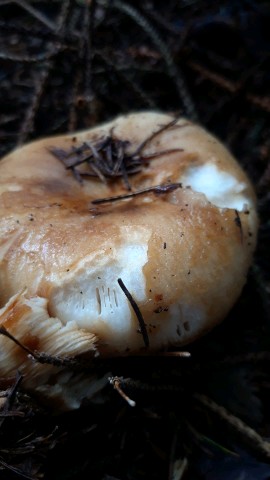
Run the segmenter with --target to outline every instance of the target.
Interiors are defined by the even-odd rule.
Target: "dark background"
[[[112,373],[128,379],[122,388],[138,403],[133,409],[108,385],[96,404],[86,406],[79,411],[57,416],[35,404],[34,400],[16,388],[10,402],[14,415],[0,418],[0,479],[87,480],[139,480],[144,479],[193,480],[270,480],[270,388],[269,365],[270,358],[269,275],[270,201],[270,1],[251,1],[208,2],[201,0],[175,0],[134,2],[122,0],[78,1],[14,1],[0,0],[0,152],[2,156],[20,144],[49,135],[88,128],[122,113],[153,109],[185,116],[203,125],[224,142],[238,159],[253,181],[257,193],[260,225],[257,249],[247,283],[239,300],[221,326],[189,348],[192,358],[134,359],[113,362],[108,367]]]

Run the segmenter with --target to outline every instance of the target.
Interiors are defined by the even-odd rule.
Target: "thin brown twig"
[[[198,116],[195,105],[184,79],[184,75],[176,65],[169,50],[151,23],[135,8],[131,5],[121,0],[114,0],[111,2],[107,2],[107,0],[99,0],[100,4],[115,8],[123,12],[135,21],[148,35],[161,53],[167,68],[168,74],[176,87],[177,93],[183,105],[186,114],[190,119],[197,120]]]
[[[29,3],[24,0],[13,0],[13,3],[15,3],[21,7],[29,13],[40,22],[49,29],[53,31],[56,29],[56,25],[45,15],[40,11],[35,8]]]
[[[89,363],[75,357],[68,357],[55,355],[53,356],[44,352],[40,352],[36,350],[32,350],[22,343],[15,337],[2,325],[0,328],[0,335],[3,335],[11,340],[23,350],[28,354],[31,359],[41,364],[52,365],[56,367],[67,367],[71,369],[80,370],[85,367],[89,366]]]
[[[6,470],[10,470],[11,471],[17,475],[28,480],[38,480],[38,477],[34,477],[23,472],[22,470],[15,467],[11,465],[6,462],[1,458],[0,459],[0,465],[2,465]]]
[[[223,89],[233,94],[237,93],[241,90],[243,86],[243,82],[235,82],[228,79],[222,75],[212,71],[208,68],[196,62],[192,61],[188,61],[188,66],[198,73],[204,78],[209,80]],[[268,112],[270,112],[270,96],[260,96],[253,94],[249,92],[244,92],[244,97],[249,101],[255,105]]]
[[[217,366],[228,365],[228,366],[243,363],[252,363],[265,362],[265,361],[269,362],[270,360],[270,352],[268,351],[261,351],[259,352],[254,352],[246,353],[235,356],[231,356],[227,357],[220,361],[215,363]]]
[[[23,122],[19,133],[17,145],[19,146],[24,143],[27,139],[29,135],[33,130],[34,126],[34,119],[38,110],[39,104],[44,91],[45,85],[49,76],[52,67],[52,63],[53,62],[49,61],[41,72],[39,77],[35,80],[35,84],[33,97],[31,102],[26,112],[25,117]]]
[[[139,155],[150,142],[155,138],[161,134],[165,131],[170,129],[173,127],[182,128],[189,125],[189,121],[184,123],[185,124],[177,125],[179,118],[177,117],[176,116],[173,120],[163,125],[157,130],[155,131],[140,144],[133,154],[135,157],[135,155]]]
[[[148,348],[150,343],[148,334],[144,320],[141,312],[137,304],[128,290],[121,278],[118,278],[118,283],[120,287],[126,296],[132,307],[135,313],[138,320],[144,343],[146,348]]]
[[[179,384],[170,384],[158,383],[154,384],[150,382],[148,383],[142,381],[137,379],[130,378],[118,377],[118,378],[120,382],[121,386],[140,391],[151,392],[173,392],[182,393],[184,388],[183,385]]]
[[[96,52],[96,56],[101,59],[107,69],[112,71],[118,76],[121,81],[127,85],[127,87],[131,88],[136,96],[146,105],[150,108],[156,108],[156,104],[146,92],[140,87],[136,81],[129,77],[128,73],[125,72],[125,68],[119,68],[113,59],[109,58],[109,56],[100,51]]]
[[[221,406],[205,395],[196,393],[192,396],[195,400],[216,414],[230,426],[234,428],[244,439],[249,441],[249,442],[253,448],[260,452],[269,459],[270,457],[270,442],[267,441],[252,428],[249,426],[239,418],[229,412],[222,406]]]
[[[88,105],[91,105],[93,98],[93,78],[92,63],[94,52],[94,34],[95,20],[95,16],[97,5],[97,0],[88,0],[87,5],[84,17],[85,27],[84,25],[85,35],[85,69],[84,92],[84,96]]]
[[[163,184],[150,187],[136,191],[131,193],[115,196],[102,198],[93,200],[91,203],[94,204],[101,204],[114,202],[119,201],[126,199],[133,198],[137,196],[144,195],[148,193],[154,193],[158,195],[170,193],[179,188],[183,188],[181,183],[169,183],[167,184]]]
[[[17,144],[20,145],[26,141],[29,135],[32,131],[34,127],[34,120],[37,113],[40,102],[48,79],[53,65],[53,57],[48,61],[44,64],[39,77],[36,80],[33,97],[27,110],[20,131]],[[58,31],[60,38],[64,32],[65,24],[67,19],[70,0],[64,0],[61,9],[57,22],[56,30]],[[53,42],[49,45],[48,52],[49,55],[54,52],[55,48],[55,43]]]
[[[77,127],[78,116],[77,114],[78,104],[83,103],[89,110],[93,105],[94,94],[93,89],[93,77],[92,64],[94,53],[93,45],[94,41],[94,29],[96,6],[96,0],[90,1],[86,1],[84,6],[82,28],[79,37],[77,68],[75,68],[75,74],[71,96],[68,126],[68,131],[74,131]]]
[[[11,408],[15,399],[16,394],[23,377],[21,373],[17,372],[15,382],[8,392],[4,406],[1,412],[0,424],[0,428],[3,424],[3,423]]]
[[[122,390],[121,385],[121,378],[116,376],[114,377],[109,377],[109,381],[111,385],[113,385],[114,388],[120,395],[131,407],[135,407],[136,406],[136,402],[128,397],[126,393]]]
[[[28,63],[35,63],[47,61],[59,54],[57,53],[63,52],[67,47],[60,44],[54,46],[54,50],[53,50],[43,53],[31,56],[25,55],[16,55],[12,53],[8,52],[5,52],[1,51],[0,54],[0,59],[8,60],[13,62]]]

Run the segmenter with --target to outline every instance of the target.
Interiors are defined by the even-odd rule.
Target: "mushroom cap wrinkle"
[[[0,162],[0,324],[27,349],[58,357],[93,356],[105,357],[155,351],[188,344],[208,331],[225,318],[242,291],[255,249],[258,223],[254,190],[245,172],[224,146],[201,127],[183,119],[173,122],[170,116],[154,112],[145,112],[120,116],[113,121],[86,131],[43,139],[18,148]],[[19,368],[23,372],[25,388],[64,402],[65,408],[77,408],[85,397],[93,395],[107,380],[101,379],[92,382],[81,374],[74,374],[64,368],[33,362],[26,351],[2,334],[0,338],[0,377],[12,377]],[[78,165],[79,179],[75,168],[66,168],[73,154],[82,155],[82,146],[87,146],[95,156],[106,153],[109,162],[116,161],[106,139],[113,137],[118,149],[118,158],[138,152],[141,167],[127,176],[132,192],[128,191],[124,176],[86,175],[87,161]],[[138,320],[130,302],[119,285],[120,278],[141,311],[149,342],[147,350]],[[94,201],[122,195],[127,198],[98,203]],[[173,184],[177,186],[162,192],[161,186]],[[149,137],[149,141],[139,150],[139,146]],[[56,153],[65,158],[65,162],[58,159]],[[127,196],[140,190],[142,194]]]

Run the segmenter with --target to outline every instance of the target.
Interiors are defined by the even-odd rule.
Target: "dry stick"
[[[25,117],[21,127],[18,139],[18,146],[24,143],[27,139],[29,134],[33,131],[34,119],[37,112],[46,82],[49,76],[50,71],[52,66],[52,60],[45,65],[45,66],[40,75],[40,76],[36,82],[34,95],[32,101],[27,109]]]
[[[0,418],[13,417],[24,417],[25,415],[25,413],[20,411],[16,411],[16,410],[14,411],[9,411],[5,413],[4,414],[1,410],[0,413]]]
[[[96,0],[88,0],[88,6],[89,14],[85,15],[85,29],[86,33],[85,50],[85,58],[86,62],[85,69],[85,96],[87,103],[90,103],[93,99],[92,83],[93,83],[92,61],[93,55],[94,31],[95,23],[95,15],[97,4]]]
[[[213,361],[203,363],[199,362],[189,368],[190,373],[194,374],[192,373],[215,371],[222,367],[229,367],[245,363],[252,363],[256,364],[260,362],[270,362],[270,352],[266,351],[256,352],[244,353],[239,355],[233,356],[228,356],[221,360],[216,360],[213,364]],[[156,354],[155,355],[167,357],[181,356],[182,357],[191,357],[191,354],[188,352],[179,352],[167,352]]]
[[[186,85],[182,74],[176,66],[170,53],[166,45],[153,27],[139,11],[134,7],[119,0],[115,0],[110,3],[109,1],[109,6],[113,7],[123,12],[132,18],[149,36],[162,55],[167,66],[168,72],[175,85],[176,85],[178,94],[183,104],[186,114],[190,119],[197,120],[198,118],[194,103]],[[104,0],[99,0],[99,3],[104,4]]]
[[[43,62],[49,60],[58,54],[58,53],[67,49],[67,47],[59,44],[60,45],[55,45],[54,50],[32,56],[21,55],[17,55],[12,53],[6,52],[0,52],[0,59],[2,59],[9,60],[14,62],[29,63],[34,63]]]
[[[93,47],[93,40],[94,20],[96,8],[96,0],[88,1],[85,4],[83,15],[83,22],[81,32],[79,37],[77,69],[75,69],[76,73],[74,80],[71,97],[71,102],[68,126],[68,131],[74,131],[77,127],[77,98],[80,94],[80,89],[83,88],[82,96],[88,107],[91,103],[94,97],[92,86],[92,76],[93,78],[92,69]],[[82,77],[84,72],[84,78]]]
[[[269,459],[270,457],[270,442],[265,441],[261,435],[260,435],[253,429],[245,423],[239,418],[227,411],[224,407],[217,404],[213,400],[202,394],[194,394],[193,397],[196,401],[203,405],[216,414],[228,424],[236,430],[244,437],[252,442],[253,446]]]
[[[27,2],[24,0],[15,0],[15,4],[16,3],[25,10],[42,23],[50,30],[54,31],[56,29],[56,25],[52,22],[50,21],[48,17],[43,14],[38,10],[32,6]]]
[[[84,20],[83,24],[79,38],[78,51],[78,60],[76,64],[74,81],[71,96],[72,96],[71,101],[68,126],[68,131],[72,131],[76,130],[77,126],[77,97],[79,97],[79,92],[83,77],[83,70],[82,66],[85,52],[85,48],[86,26],[88,30],[88,21],[89,13],[88,11],[89,7],[87,2],[85,8],[85,14],[83,18]]]
[[[250,102],[259,107],[265,111],[270,112],[270,100],[269,96],[260,96],[262,97],[252,94],[246,94],[246,97]]]
[[[34,119],[36,115],[44,89],[50,73],[53,66],[53,59],[51,58],[44,66],[42,71],[35,86],[35,90],[32,101],[29,106],[26,113],[20,132],[18,140],[18,145],[20,145],[26,141],[29,134],[32,132],[34,124]],[[57,30],[61,39],[64,29],[68,13],[70,0],[65,0],[62,5],[62,7],[58,18],[57,25]],[[54,52],[55,48],[55,44],[51,43],[48,50],[48,54]]]
[[[175,462],[173,468],[172,477],[170,477],[170,480],[181,480],[185,474],[187,470],[189,465],[187,457],[183,457],[185,458],[177,459]]]
[[[82,72],[80,68],[76,69],[74,70],[76,70],[76,74],[73,85],[71,96],[69,114],[68,127],[68,131],[72,131],[76,130],[77,121],[76,106],[76,98],[78,94],[79,88],[79,86],[81,82],[82,76]]]
[[[154,356],[158,358],[159,357],[163,357],[167,358],[171,357],[172,358],[174,357],[189,358],[191,357],[191,353],[187,351],[169,351],[165,352],[156,352]]]
[[[201,65],[193,61],[189,61],[188,66],[200,74],[202,77],[207,79],[221,88],[233,94],[235,94],[241,90],[242,84],[241,82],[234,82],[221,75],[216,73]],[[269,96],[260,96],[244,92],[245,98],[252,103],[257,106],[268,112],[270,111],[270,101]]]
[[[144,103],[150,108],[156,109],[157,107],[156,103],[152,100],[150,96],[144,92],[142,88],[138,86],[138,84],[130,78],[128,74],[126,74],[123,70],[118,68],[114,61],[108,57],[108,56],[101,52],[96,52],[96,54],[104,63],[109,71],[109,68],[113,70],[115,74],[119,77],[119,79],[126,83],[127,87],[132,89],[136,96]]]
[[[130,293],[124,284],[121,278],[118,278],[118,283],[120,287],[126,296],[130,303],[135,313],[138,320],[141,332],[143,337],[144,343],[147,348],[149,347],[149,339],[148,334],[144,320],[140,310],[138,306]]]
[[[259,352],[251,352],[246,354],[244,353],[240,355],[234,356],[229,356],[218,362],[217,361],[218,366],[224,365],[227,366],[233,365],[241,363],[252,363],[265,362],[265,361],[269,362],[270,360],[270,352],[268,351],[261,351]]]
[[[113,202],[125,199],[132,198],[136,196],[141,195],[148,193],[164,194],[169,193],[170,193],[175,190],[182,187],[182,183],[172,183],[168,184],[163,184],[155,186],[150,187],[130,193],[117,196],[109,197],[94,200],[90,203],[95,204],[101,204]]]
[[[153,9],[152,5],[147,5],[147,3],[145,7],[144,5],[144,9],[148,16],[152,17],[153,20],[161,26],[161,27],[179,38],[181,31],[180,32],[181,27],[174,26],[174,24],[170,23],[170,21],[165,19],[162,13],[158,13],[158,9]],[[178,2],[178,8],[180,7],[181,8],[180,2]]]
[[[179,119],[176,117],[171,121],[162,126],[157,130],[155,131],[140,144],[133,154],[134,155],[139,155],[150,142],[156,137],[165,131],[176,125]],[[177,126],[179,127],[177,128],[181,128],[189,124],[185,123]],[[178,150],[182,151],[182,148]]]
[[[6,416],[8,416],[8,414],[14,400],[16,393],[21,382],[23,377],[22,376],[20,373],[17,373],[14,385],[12,386],[8,393],[7,398],[5,402],[3,410],[1,412],[0,427],[1,427],[4,421]]]
[[[184,389],[183,385],[175,384],[156,384],[146,383],[142,381],[130,378],[118,377],[117,377],[119,381],[121,386],[133,389],[134,390],[139,390],[149,392],[169,392],[182,393]]]
[[[40,30],[40,26],[36,26],[33,24],[29,24],[28,26],[21,24],[6,23],[0,19],[0,31],[8,31],[8,33],[17,33],[25,35],[32,37],[38,37],[38,39],[42,39],[47,40],[53,38],[59,38],[59,34],[55,27],[54,31],[50,30],[51,31]],[[67,41],[67,45],[70,49],[72,44],[73,46],[74,41],[77,41],[78,37],[74,32],[72,28],[69,28],[68,32],[64,37],[66,43]],[[69,24],[70,26],[70,21]]]
[[[240,86],[240,82],[233,82],[224,77],[223,76],[212,71],[202,65],[198,64],[198,63],[193,61],[189,61],[188,66],[197,72],[204,78],[206,78],[211,81],[215,84],[231,93],[235,93],[239,90]]]
[[[30,358],[41,364],[52,365],[56,367],[67,367],[75,370],[80,369],[86,367],[85,362],[75,357],[69,357],[53,356],[48,354],[44,352],[39,352],[36,350],[33,351],[23,344],[15,337],[2,325],[0,328],[0,335],[4,335],[11,340],[29,355]]]
[[[123,391],[121,387],[121,378],[120,378],[116,376],[114,377],[109,377],[109,381],[111,385],[113,385],[114,388],[120,395],[131,407],[135,407],[136,406],[136,402],[128,397]]]
[[[24,472],[20,470],[5,462],[0,457],[0,465],[6,469],[11,471],[20,477],[24,478],[28,480],[37,480],[37,477],[33,477],[28,475],[29,474],[22,473]]]
[[[174,466],[176,449],[178,437],[178,429],[175,429],[172,440],[169,457],[169,474],[168,476],[169,480],[173,480],[174,476]]]

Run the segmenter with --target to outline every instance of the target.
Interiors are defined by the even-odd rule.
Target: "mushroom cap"
[[[112,356],[159,350],[190,343],[224,319],[242,291],[256,244],[257,228],[256,198],[253,188],[245,172],[224,146],[201,127],[181,118],[172,124],[172,117],[154,112],[146,112],[121,116],[110,122],[87,131],[42,139],[15,150],[0,162],[0,303],[0,324],[27,348],[56,356],[71,357],[78,355]],[[0,376],[12,376],[18,367],[23,371],[25,387],[46,393],[46,384],[50,383],[51,396],[68,396],[66,403],[71,409],[79,405],[82,398],[93,393],[83,376],[76,377],[62,369],[55,377],[55,367],[32,362],[24,351],[8,338],[0,336]],[[128,176],[132,192],[149,189],[143,193],[114,201],[94,203],[97,199],[128,194],[123,176],[115,176],[102,181],[99,177],[86,176],[88,167],[84,162],[74,170],[66,167],[85,145],[96,154],[101,144],[113,138],[121,161],[121,153],[131,156],[145,140],[152,136],[138,155],[141,162],[139,171]],[[143,316],[146,335],[142,330],[130,301],[120,287],[120,278]],[[108,146],[100,150],[109,161],[112,150]],[[180,184],[163,192],[154,186]],[[80,171],[82,183],[73,175]],[[145,347],[145,334],[150,347]],[[56,157],[62,155],[64,162]]]

